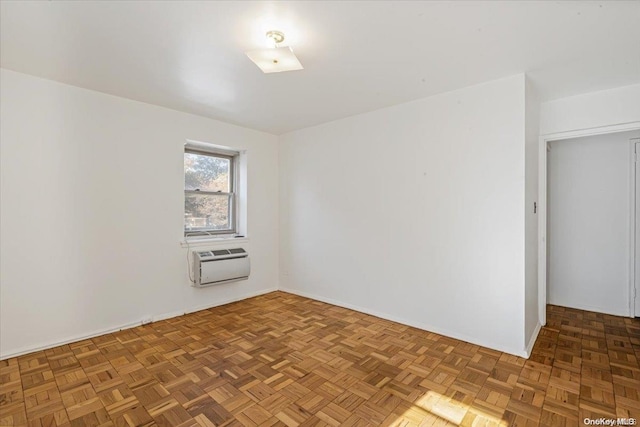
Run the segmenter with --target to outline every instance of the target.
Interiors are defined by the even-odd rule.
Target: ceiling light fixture
[[[278,45],[284,42],[285,37],[283,32],[273,30],[266,33],[266,37],[273,46],[269,48],[254,50],[245,53],[264,73],[272,73],[299,70],[303,69],[303,67],[298,59],[293,52],[292,48],[288,46],[280,47]]]

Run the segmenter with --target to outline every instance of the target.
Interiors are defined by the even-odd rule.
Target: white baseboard
[[[526,349],[526,358],[529,358],[531,354],[534,345],[542,327],[541,323],[538,322],[530,339]]]
[[[526,349],[516,350],[492,343],[482,342],[472,337],[417,322],[410,321],[405,319],[359,306],[304,292],[295,289],[283,288],[270,288],[227,299],[210,304],[192,307],[184,310],[171,312],[152,316],[153,322],[159,321],[243,300],[270,293],[279,290],[304,297],[360,312],[438,334],[522,357],[528,358],[541,328],[539,323]],[[103,329],[57,341],[50,342],[37,346],[25,347],[12,352],[0,355],[0,360],[3,360],[87,339],[143,325],[142,320],[134,322]]]
[[[123,330],[141,326],[144,322],[140,320],[135,322],[98,330],[87,334],[78,335],[57,341],[52,341],[41,345],[25,347],[5,354],[0,354],[0,360],[18,357],[27,354],[52,348],[59,346],[68,344]],[[189,308],[185,310],[178,311],[152,316],[153,322],[164,320],[190,313],[239,301],[251,298],[276,291],[278,288],[270,288],[215,302],[212,304],[198,306]]]
[[[36,352],[80,341],[98,336],[136,327],[142,325],[142,320],[108,328],[97,330],[86,334],[78,335],[55,341],[51,341],[41,345],[24,347],[14,351],[0,355],[0,360],[3,360],[21,356],[27,354]]]
[[[312,294],[294,289],[279,287],[280,291],[289,293],[316,300],[337,306],[350,309],[377,317],[438,334],[463,341],[473,344],[493,349],[521,357],[528,358],[528,354],[525,348],[518,350],[506,347],[498,344],[487,342],[482,342],[473,337],[445,330],[444,329],[404,319],[391,315],[351,304]]]

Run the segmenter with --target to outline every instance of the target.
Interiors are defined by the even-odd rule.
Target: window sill
[[[244,244],[249,242],[249,237],[207,237],[205,238],[194,238],[187,240],[185,239],[180,241],[180,246],[183,248],[195,248],[208,247],[220,245],[240,244]]]

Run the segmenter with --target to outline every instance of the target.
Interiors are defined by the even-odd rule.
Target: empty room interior
[[[636,425],[640,417],[640,150],[640,1],[16,1],[0,0],[0,426],[539,426]]]

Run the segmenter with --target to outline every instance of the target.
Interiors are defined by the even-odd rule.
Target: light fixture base
[[[283,33],[279,31],[274,30],[266,32],[266,36],[267,38],[273,41],[276,45],[283,42],[285,38]]]

